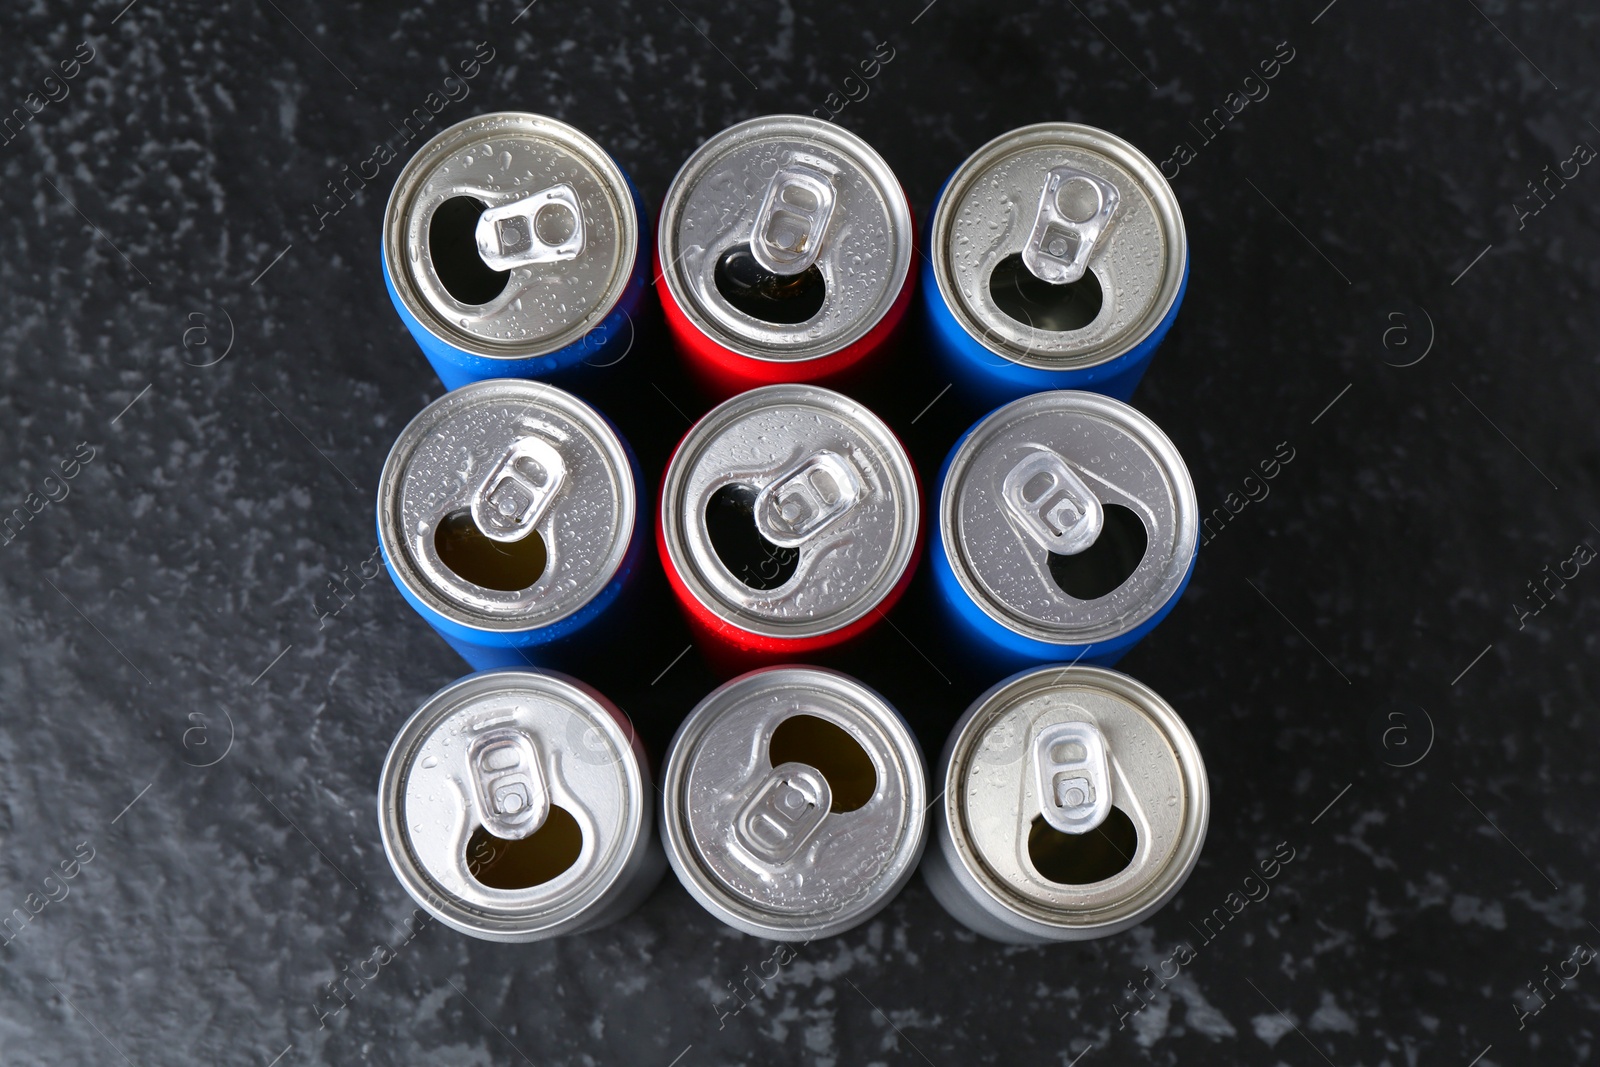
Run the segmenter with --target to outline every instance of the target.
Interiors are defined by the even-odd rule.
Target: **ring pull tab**
[[[535,744],[526,733],[514,727],[504,727],[489,731],[473,739],[468,747],[468,765],[480,822],[492,834],[503,839],[518,840],[528,837],[544,825],[549,813],[551,801]]]
[[[1106,742],[1098,727],[1091,722],[1076,721],[1053,724],[1036,735],[1033,748],[1042,817],[1053,827],[1068,834],[1084,834],[1100,826],[1109,814],[1112,805]]]
[[[734,824],[736,840],[750,855],[765,864],[778,865],[789,861],[804,847],[821,825],[831,806],[831,788],[819,771],[805,764],[790,761],[773,769],[736,816]]]
[[[758,212],[751,240],[751,252],[762,268],[782,276],[796,275],[811,267],[817,258],[836,203],[836,195],[831,175],[808,163],[792,161],[786,166],[780,167],[769,184]]]
[[[536,264],[563,262],[576,258],[585,246],[585,230],[581,208],[575,189],[570,184],[562,183],[486,210],[481,215],[474,230],[479,255],[490,269],[500,271]]]
[[[765,539],[781,548],[796,548],[852,508],[862,496],[862,482],[854,467],[844,457],[822,449],[779,476],[760,491],[754,503],[754,517],[758,530]]]
[[[471,510],[474,523],[485,536],[495,541],[508,542],[520,540],[533,530],[548,509],[565,481],[567,467],[559,451],[549,441],[536,437],[526,437],[515,442],[492,468],[472,499]]]
[[[1106,180],[1073,167],[1062,165],[1048,171],[1032,231],[1022,253],[1023,263],[1036,278],[1051,284],[1066,284],[1078,281],[1087,270],[1091,259],[1120,202],[1120,195],[1116,187]]]
[[[1061,456],[1050,450],[1040,449],[1030,454],[1010,470],[1003,479],[1001,493],[1005,506],[1012,516],[1040,546],[1053,553],[1070,555],[1082,552],[1096,541],[1104,524],[1104,511],[1101,503],[1084,481]]]

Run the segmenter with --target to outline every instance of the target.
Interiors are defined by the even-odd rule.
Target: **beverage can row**
[[[776,941],[808,941],[849,931],[882,911],[920,867],[930,890],[951,916],[986,938],[1015,943],[1075,941],[1114,934],[1150,917],[1178,892],[1199,858],[1209,819],[1209,784],[1198,747],[1179,715],[1153,691],[1123,674],[1094,666],[1050,666],[1011,676],[980,696],[957,722],[931,777],[913,732],[886,698],[852,677],[822,668],[786,664],[751,671],[715,689],[688,714],[668,749],[657,786],[628,717],[592,687],[560,674],[507,669],[472,674],[433,694],[400,729],[383,766],[378,802],[382,842],[397,879],[418,904],[457,931],[495,941],[530,941],[594,929],[627,915],[648,896],[668,864],[696,903],[732,929]]]
[[[1108,132],[1073,123],[1042,123],[1006,133],[980,148],[949,176],[920,235],[903,187],[883,158],[858,135],[812,117],[781,115],[750,119],[714,135],[692,153],[671,182],[653,231],[638,191],[616,161],[582,131],[545,116],[508,112],[477,116],[444,130],[421,148],[399,174],[385,212],[382,245],[383,278],[396,310],[447,389],[491,377],[565,378],[618,360],[653,281],[672,339],[691,373],[718,399],[770,383],[840,384],[891,348],[906,319],[920,274],[930,360],[986,407],[1042,390],[1081,388],[1127,400],[1177,316],[1188,278],[1188,242],[1177,199],[1156,164],[1128,142]]]

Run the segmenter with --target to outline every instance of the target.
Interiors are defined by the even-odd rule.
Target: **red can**
[[[675,344],[698,379],[719,399],[763,384],[835,381],[885,348],[903,320],[914,290],[914,223],[904,190],[884,160],[858,136],[830,123],[803,116],[781,115],[748,120],[713,136],[688,159],[668,190],[658,227],[657,288]]]
[[[664,475],[658,518],[658,546],[667,577],[701,642],[713,659],[728,667],[799,657],[849,640],[875,624],[905,591],[920,553],[920,491],[915,471],[903,446],[882,420],[858,402],[838,392],[805,383],[752,389],[720,404],[691,428],[677,448]]]

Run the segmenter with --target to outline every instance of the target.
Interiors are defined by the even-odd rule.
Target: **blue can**
[[[543,666],[613,607],[638,567],[648,525],[638,514],[640,474],[631,450],[610,422],[579,398],[548,384],[516,379],[493,379],[461,386],[425,407],[400,434],[386,461],[379,483],[376,514],[379,542],[387,568],[402,596],[474,669]]]
[[[946,181],[930,218],[921,290],[934,349],[959,391],[986,407],[1052,388],[1088,390],[1127,401],[1176,317],[1188,278],[1188,247],[1183,218],[1172,189],[1156,165],[1130,143],[1096,128],[1070,123],[1042,123],[1010,132],[979,149]]]
[[[1110,666],[1165,618],[1188,584],[1197,556],[1199,528],[1197,498],[1187,469],[1175,446],[1152,421],[1125,403],[1093,393],[1065,390],[1036,393],[999,408],[973,426],[949,454],[941,471],[931,520],[934,585],[956,631],[987,666],[1006,671],[1049,662]]]
[[[565,123],[532,113],[502,112],[477,116],[442,131],[417,152],[398,176],[385,213],[382,255],[386,287],[397,311],[447,389],[490,378],[547,376],[615,363],[627,353],[649,281],[650,259],[644,204],[622,169],[592,139]]]

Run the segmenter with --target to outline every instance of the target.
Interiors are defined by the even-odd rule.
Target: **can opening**
[[[818,716],[799,714],[784,719],[774,730],[768,746],[768,757],[774,768],[792,761],[815,768],[827,781],[832,797],[830,813],[842,813],[857,810],[871,799],[876,790],[877,776],[871,759],[863,747],[842,727]]]
[[[582,829],[571,813],[558,805],[551,805],[545,823],[525,839],[509,840],[495,836],[482,826],[477,827],[469,838],[466,847],[466,860],[469,873],[478,882],[491,888],[510,890],[530,888],[550,881],[571,868],[580,857],[583,841]]]
[[[780,547],[763,537],[756,524],[753,510],[758,493],[750,486],[733,483],[716,490],[707,504],[705,516],[707,534],[714,552],[730,573],[747,586],[762,591],[778,588],[790,580],[798,566],[798,549]]]
[[[1137,832],[1131,819],[1121,808],[1114,806],[1101,825],[1084,834],[1067,834],[1053,827],[1040,815],[1034,818],[1028,837],[1028,854],[1034,868],[1045,880],[1064,885],[1083,885],[1106,880],[1121,872],[1131,864],[1137,848]]]
[[[714,270],[714,282],[720,294],[737,310],[765,322],[784,325],[794,325],[806,322],[822,309],[826,293],[826,283],[820,270],[814,263],[798,274],[789,276],[778,275],[764,268],[756,259],[749,244],[745,243],[728,249],[719,260]]]
[[[428,251],[436,273],[447,292],[463,304],[478,305],[487,303],[505,290],[511,272],[493,270],[484,261],[478,250],[475,233],[477,222],[488,206],[474,197],[458,196],[444,201],[435,209],[429,224]]]
[[[1104,298],[1104,287],[1093,269],[1088,270],[1075,282],[1055,284],[1041,280],[1025,267],[1020,252],[1003,258],[995,267],[990,277],[990,294],[998,308],[1009,317],[1035,329],[1050,332],[1064,332],[1082,329],[1094,321],[1101,309]]]
[[[470,509],[460,509],[445,516],[435,529],[435,547],[442,562],[460,578],[484,588],[510,592],[520,591],[533,585],[545,570],[548,560],[547,546],[536,529],[514,542],[499,542],[486,537],[473,521]]]
[[[1103,503],[1103,526],[1096,540],[1087,548],[1076,554],[1049,553],[1048,564],[1051,576],[1062,591],[1077,599],[1087,601],[1104,597],[1122,585],[1135,571],[1144,557],[1148,544],[1148,534],[1142,519],[1131,509],[1115,503]]]

